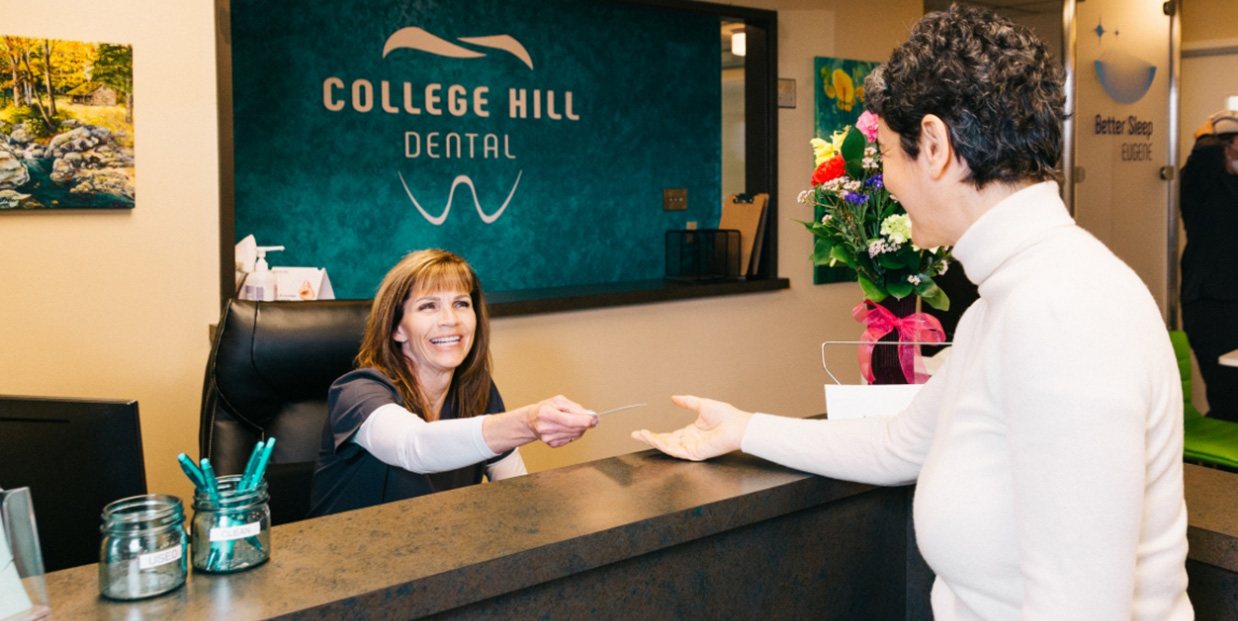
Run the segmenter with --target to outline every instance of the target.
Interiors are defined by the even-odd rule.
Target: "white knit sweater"
[[[917,482],[913,519],[921,552],[937,575],[931,600],[936,619],[1175,620],[1194,617],[1186,592],[1187,523],[1182,484],[1182,396],[1175,360],[1163,321],[1145,285],[1124,263],[1071,220],[1052,181],[1023,189],[991,209],[966,232],[953,251],[981,295],[960,320],[950,358],[899,417],[838,421],[810,421],[765,415],[754,415],[742,443],[742,450],[797,469],[837,478],[887,485]]]

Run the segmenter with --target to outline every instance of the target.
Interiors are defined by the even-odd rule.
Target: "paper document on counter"
[[[875,416],[894,416],[907,407],[915,397],[922,385],[918,384],[885,385],[824,384],[827,419],[832,420],[861,418]]]

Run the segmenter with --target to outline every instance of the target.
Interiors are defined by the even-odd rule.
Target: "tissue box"
[[[325,269],[308,267],[277,267],[270,268],[275,280],[277,301],[292,301],[327,300],[334,299],[334,294],[327,273]]]

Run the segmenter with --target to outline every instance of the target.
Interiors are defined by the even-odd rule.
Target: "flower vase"
[[[871,367],[874,379],[871,384],[908,384],[909,382],[901,366],[897,344],[900,339],[898,331],[894,330],[882,337],[873,349],[871,360]],[[896,299],[891,296],[879,303],[896,317],[901,319],[916,312],[916,296],[910,295],[900,299]]]

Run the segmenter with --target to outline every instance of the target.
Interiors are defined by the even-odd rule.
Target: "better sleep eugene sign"
[[[436,246],[458,252],[475,265],[487,290],[500,291],[656,278],[662,275],[664,230],[683,228],[688,220],[716,224],[720,208],[721,142],[719,25],[718,18],[614,2],[558,0],[428,0],[328,2],[233,0],[230,7],[236,239],[252,233],[260,243],[286,246],[271,264],[326,267],[339,298],[369,298],[385,270],[409,250]],[[661,195],[664,187],[689,188],[689,211],[662,212]]]

